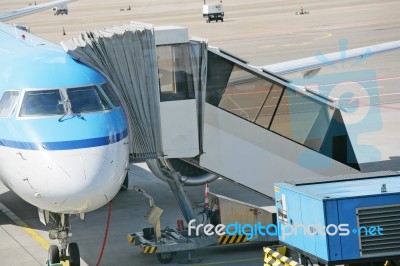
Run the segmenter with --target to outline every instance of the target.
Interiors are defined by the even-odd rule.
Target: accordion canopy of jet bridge
[[[159,56],[157,55],[155,29],[152,25],[132,22],[131,24],[83,33],[78,37],[61,43],[64,49],[75,59],[94,68],[105,76],[118,97],[127,117],[128,128],[130,139],[130,150],[133,155],[134,159],[145,159],[166,156],[169,139],[163,138],[163,134],[169,133],[167,129],[162,128],[162,113],[171,113],[163,111],[160,104],[162,93],[160,93],[160,71],[158,67]],[[202,41],[191,41],[187,38],[189,57],[185,54],[188,67],[187,72],[191,72],[194,102],[205,98],[205,82],[206,60],[201,59],[207,56],[207,44]],[[192,140],[194,148],[189,154],[178,154],[184,157],[189,155],[194,156],[199,154],[200,140],[198,133],[194,134],[187,131],[187,135],[198,136]],[[201,126],[201,117],[191,122],[196,124],[196,132]],[[178,36],[171,37],[161,31],[160,36],[167,40]],[[196,103],[197,107],[201,109],[201,103]],[[176,125],[169,125],[169,128],[176,128]],[[176,146],[176,141],[168,146]],[[176,116],[174,120],[180,120]]]

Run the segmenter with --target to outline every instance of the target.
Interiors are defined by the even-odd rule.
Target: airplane
[[[21,198],[38,208],[41,219],[45,224],[52,220],[53,226],[49,233],[50,239],[59,239],[61,251],[57,245],[51,245],[49,249],[49,263],[58,263],[62,260],[69,260],[72,266],[80,265],[79,247],[75,242],[69,243],[70,231],[69,218],[73,213],[84,219],[84,213],[98,209],[112,200],[126,180],[129,161],[128,134],[124,113],[116,96],[105,78],[93,69],[74,60],[59,46],[37,37],[16,27],[0,22],[0,119],[0,180]],[[2,22],[16,17],[71,2],[62,0],[52,2],[2,14],[0,16]]]
[[[69,216],[74,214],[84,219],[84,214],[101,207],[110,201],[126,183],[129,160],[129,147],[127,123],[121,104],[112,86],[107,83],[107,78],[90,67],[75,60],[59,46],[13,26],[2,23],[9,20],[49,8],[63,6],[73,0],[58,0],[47,3],[0,14],[0,112],[0,180],[12,191],[29,203],[37,207],[40,220],[47,225],[52,219],[53,227],[49,233],[49,238],[59,240],[60,246],[51,245],[49,249],[49,263],[57,263],[63,260],[69,260],[72,266],[80,265],[78,244],[69,242],[70,232]],[[306,70],[309,75],[314,75],[318,68],[323,66],[327,63],[308,58],[261,67],[265,70],[282,74]],[[333,63],[400,48],[400,41],[346,51],[350,58],[342,58],[340,52],[325,56]]]

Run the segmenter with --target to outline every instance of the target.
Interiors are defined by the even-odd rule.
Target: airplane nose
[[[65,158],[61,161],[53,162],[49,168],[48,183],[48,189],[51,194],[53,205],[63,210],[67,209],[75,212],[79,211],[84,212],[90,211],[98,208],[104,205],[114,197],[119,188],[118,182],[114,181],[115,175],[115,163],[109,153],[100,153],[92,153],[78,154]]]
[[[129,147],[123,140],[118,143],[88,148],[67,150],[48,151],[44,149],[39,151],[21,150],[16,153],[1,157],[0,166],[0,175],[13,177],[5,180],[5,184],[23,199],[41,209],[57,213],[77,213],[93,211],[108,203],[118,192],[125,177],[129,161]],[[19,167],[15,169],[15,161],[19,162]]]

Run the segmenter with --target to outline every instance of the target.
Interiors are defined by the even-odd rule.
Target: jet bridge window
[[[5,91],[2,96],[1,100],[0,101],[0,117],[8,117],[12,115],[15,111],[18,102],[19,96],[19,92],[17,91]]]
[[[67,89],[68,98],[71,104],[71,108],[73,113],[97,112],[98,111],[110,110],[111,108],[105,98],[100,92],[96,86],[87,86],[89,87],[84,87]]]
[[[277,105],[282,95],[284,90],[282,86],[277,84],[274,84],[273,86],[268,92],[263,100],[263,105],[262,107],[257,115],[255,122],[259,125],[269,129],[270,127],[273,116],[277,108]]]
[[[26,91],[21,105],[20,116],[24,117],[29,116],[42,116],[57,115],[61,115],[65,112],[63,106],[61,99],[61,95],[59,90],[42,90],[38,91]]]
[[[222,57],[209,51],[208,56],[207,85],[206,102],[257,124],[263,127],[268,128],[274,112],[276,110],[278,101],[283,92],[283,87],[278,85],[248,70],[242,68],[233,62],[227,60]]]
[[[227,86],[218,107],[226,110],[252,122],[254,122],[259,115],[265,100],[270,96],[270,92],[273,86],[273,84],[269,81],[261,78],[235,65],[230,75]]]
[[[160,89],[160,97],[161,101],[169,101],[176,100],[193,99],[195,98],[194,91],[193,79],[191,71],[189,47],[188,44],[177,44],[173,45],[157,46],[158,69]]]
[[[329,125],[333,115],[333,110],[329,109],[329,107],[302,95],[288,88],[286,88],[281,98],[276,112],[271,123],[270,130],[315,150],[319,151],[322,145],[329,127]]]

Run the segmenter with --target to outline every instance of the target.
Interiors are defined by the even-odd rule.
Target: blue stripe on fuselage
[[[89,139],[76,140],[72,141],[48,142],[41,143],[25,142],[21,142],[17,141],[0,139],[0,146],[20,149],[31,150],[53,150],[51,151],[58,150],[69,150],[74,149],[89,148],[107,145],[118,142],[122,140],[127,137],[128,133],[126,128],[124,131],[114,135],[97,138]]]

